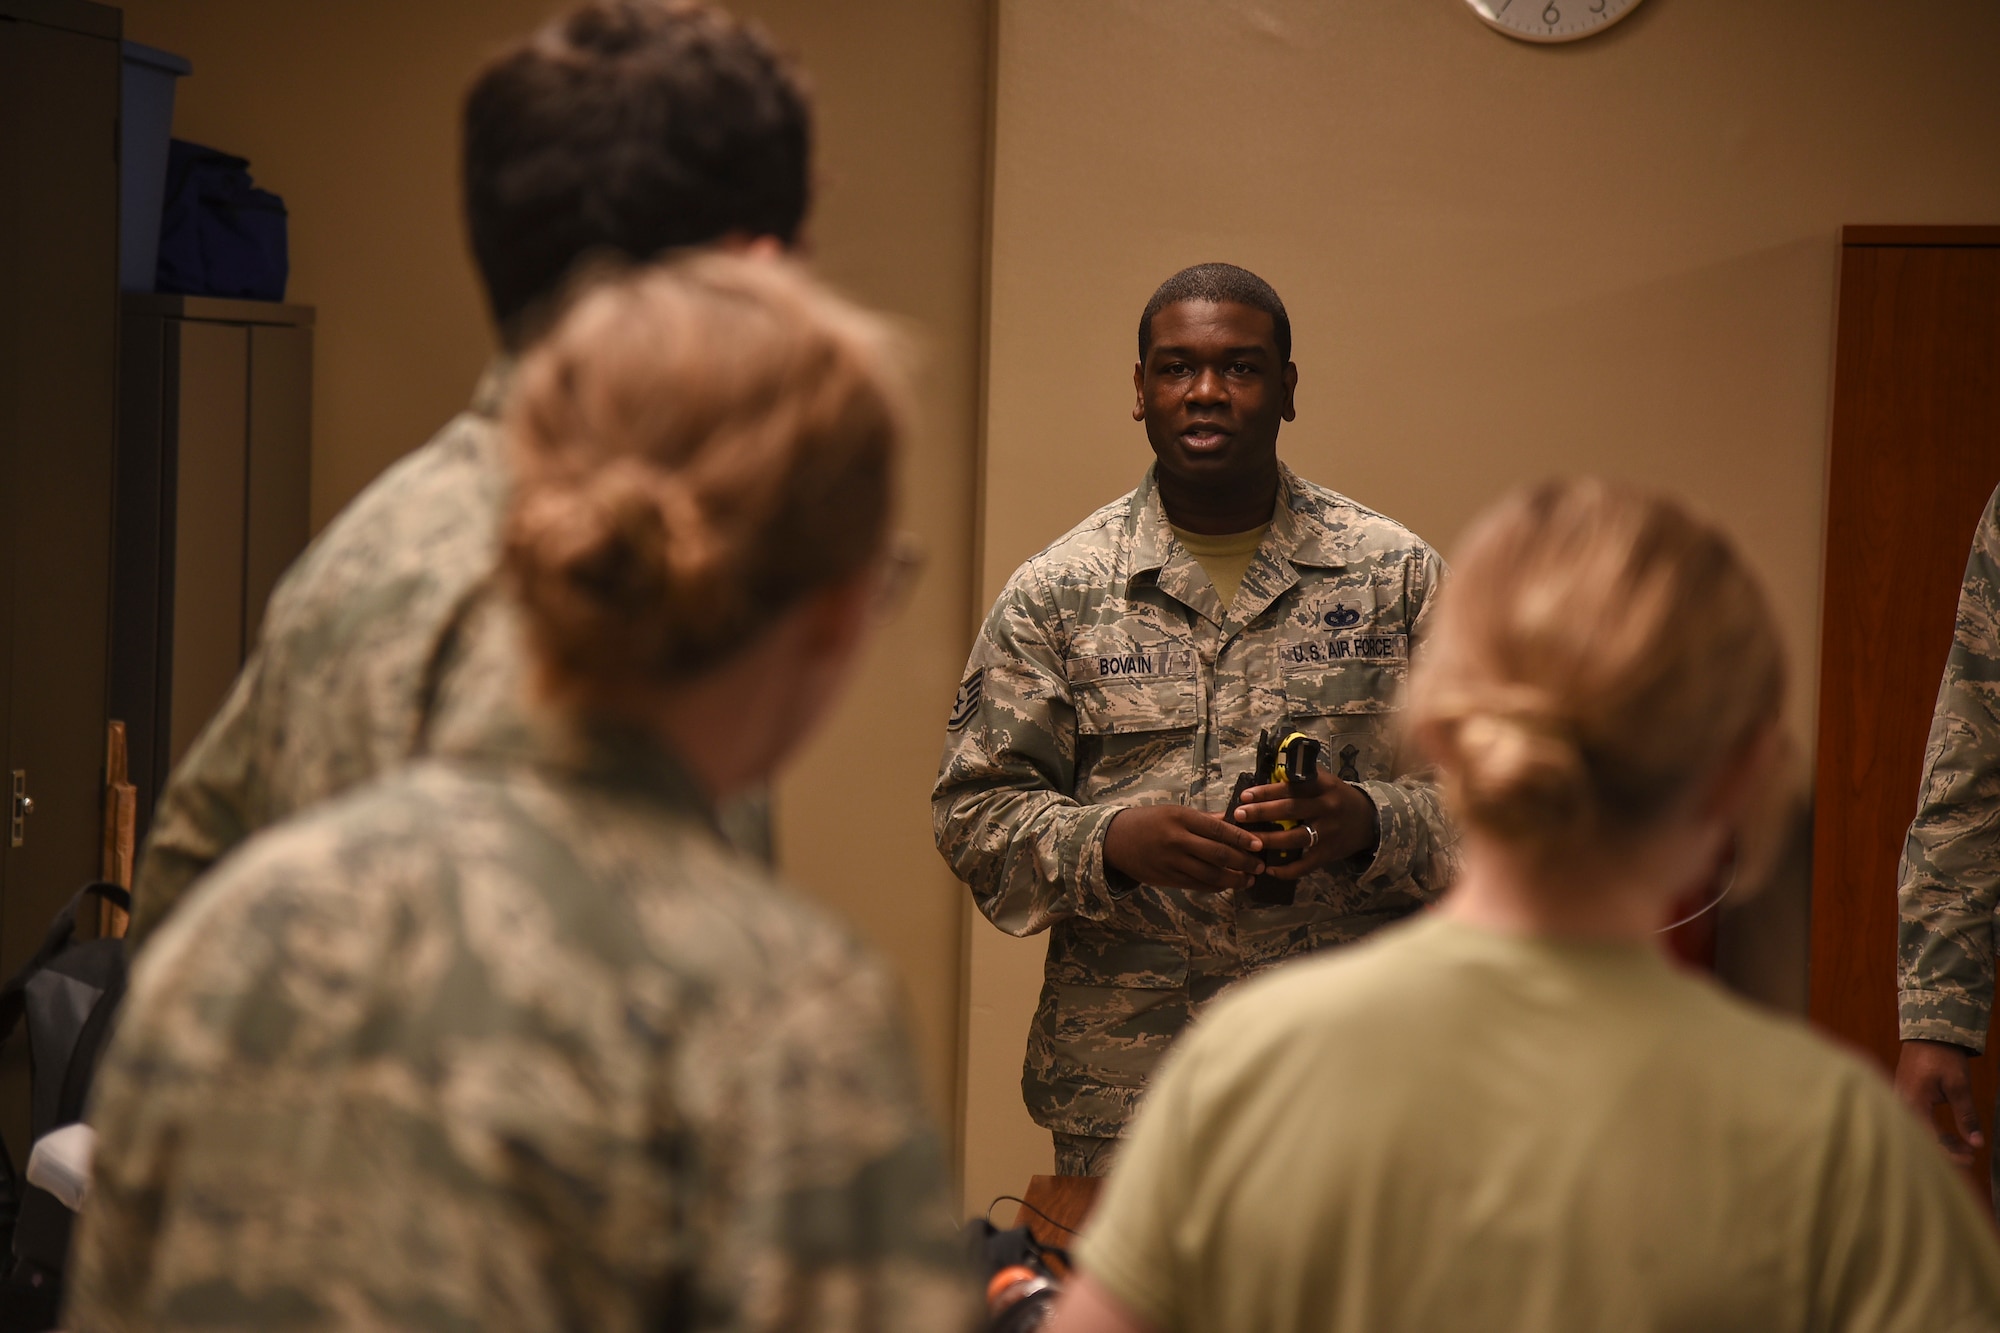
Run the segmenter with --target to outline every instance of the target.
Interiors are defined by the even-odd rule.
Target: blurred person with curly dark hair
[[[523,361],[506,421],[517,477],[502,525],[502,558],[537,685],[533,744],[417,762],[253,838],[204,884],[143,954],[92,1105],[99,1142],[65,1328],[301,1327],[950,1330],[970,1312],[937,1136],[923,1105],[892,982],[849,932],[720,839],[716,806],[769,780],[828,711],[908,560],[889,532],[907,393],[878,323],[784,265],[709,254],[595,287]]]
[[[502,348],[464,412],[352,500],[285,575],[264,613],[254,651],[230,694],[163,787],[134,880],[130,947],[137,952],[207,870],[252,833],[425,753],[452,753],[515,729],[522,664],[504,600],[494,596],[498,522],[507,487],[497,429],[513,353],[528,344],[579,263],[601,255],[644,261],[676,248],[711,245],[775,255],[800,241],[810,198],[811,107],[801,78],[758,28],[695,0],[586,0],[494,56],[474,79],[464,105],[462,177],[465,225]],[[768,856],[770,835],[764,795],[751,792],[722,814],[734,842]]]

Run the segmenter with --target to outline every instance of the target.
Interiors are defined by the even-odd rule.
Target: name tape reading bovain
[[[1340,663],[1350,661],[1405,661],[1408,656],[1408,635],[1345,635],[1281,645],[1276,649],[1280,662],[1292,666]],[[1072,682],[1129,677],[1168,677],[1194,674],[1195,654],[1187,649],[1152,649],[1071,659],[1067,665]]]

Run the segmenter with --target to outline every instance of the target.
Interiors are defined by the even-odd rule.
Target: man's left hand
[[[1322,775],[1309,795],[1285,783],[1247,789],[1233,818],[1243,825],[1290,820],[1301,826],[1283,831],[1258,833],[1266,851],[1304,851],[1301,859],[1288,865],[1270,865],[1266,873],[1279,880],[1293,880],[1337,862],[1373,852],[1378,840],[1378,822],[1375,804],[1361,789],[1349,783]]]

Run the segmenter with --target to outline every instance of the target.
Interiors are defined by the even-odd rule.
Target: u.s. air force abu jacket
[[[947,1196],[941,1148],[922,1099],[893,983],[848,930],[720,842],[707,799],[684,764],[641,730],[523,719],[529,729],[448,761],[414,761],[247,840],[202,881],[136,960],[130,996],[91,1093],[97,1147],[89,1208],[79,1223],[64,1327],[92,1332],[354,1328],[831,1333],[945,1333],[970,1327],[972,1293]]]
[[[1996,489],[1977,528],[1962,584],[1953,639],[1939,691],[1925,755],[1918,813],[1909,830],[1900,867],[1899,985],[1901,1038],[1948,1042],[1980,1051],[1986,1044],[1995,984],[1996,931],[2000,924],[2000,489]]]
[[[1453,838],[1431,781],[1402,769],[1392,722],[1402,684],[1445,570],[1436,552],[1403,527],[1283,468],[1272,524],[1228,609],[1196,560],[1172,535],[1151,471],[1135,492],[1105,507],[1018,569],[997,600],[975,644],[952,714],[933,806],[935,841],[988,919],[1014,936],[1051,930],[1041,1001],[1029,1037],[1023,1089],[1033,1118],[1058,1133],[1117,1135],[1131,1116],[1155,1063],[1199,1007],[1233,980],[1293,955],[1353,940],[1433,899],[1448,882]],[[1238,897],[1129,883],[1104,864],[1104,832],[1120,808],[1172,802],[1223,815],[1238,774],[1251,768],[1260,729],[1281,727],[1321,738],[1330,770],[1364,790],[1378,810],[1380,844],[1367,863],[1321,870],[1301,880],[1295,906],[1263,909]]]

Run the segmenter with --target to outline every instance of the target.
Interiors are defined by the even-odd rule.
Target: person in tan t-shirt
[[[1783,659],[1765,596],[1725,536],[1666,499],[1586,481],[1550,483],[1506,502],[1480,526],[1437,608],[1436,635],[1411,684],[1410,729],[1443,773],[1447,807],[1464,828],[1462,878],[1437,909],[1338,954],[1286,965],[1221,1000],[1166,1059],[1077,1254],[1082,1276],[1053,1317],[1055,1333],[1410,1333],[1695,1330],[1969,1333],[2000,1328],[2000,1249],[1972,1194],[1876,1071],[1789,1020],[1757,1010],[1668,961],[1658,941],[1673,904],[1735,859],[1754,877],[1780,768]]]

